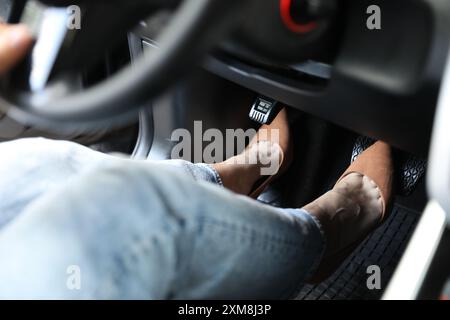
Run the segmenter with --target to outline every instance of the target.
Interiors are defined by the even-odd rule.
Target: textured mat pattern
[[[308,285],[304,286],[296,299],[301,300],[323,300],[332,299],[349,300],[360,299],[367,300],[380,298],[390,279],[399,261],[419,217],[419,213],[399,205],[395,205],[389,217],[384,224],[368,237],[330,278],[322,283],[317,285]],[[371,265],[378,265],[381,270],[381,290],[368,290],[366,283],[368,278],[367,269]]]

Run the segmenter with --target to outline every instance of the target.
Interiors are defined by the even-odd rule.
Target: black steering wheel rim
[[[45,99],[45,92],[41,92],[38,97],[33,93],[21,93],[12,99],[4,94],[0,94],[0,107],[12,117],[21,122],[60,131],[80,130],[82,128],[87,130],[100,125],[113,125],[135,118],[139,110],[147,101],[163,92],[191,66],[195,64],[221,37],[236,23],[236,4],[242,5],[243,0],[184,0],[174,14],[172,22],[163,32],[158,40],[161,45],[159,50],[150,55],[142,56],[131,66],[125,68],[106,80],[84,91],[74,93],[57,99]]]

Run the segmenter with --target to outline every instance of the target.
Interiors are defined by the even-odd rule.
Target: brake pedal
[[[250,119],[261,124],[270,124],[282,109],[281,104],[276,101],[272,99],[264,97],[258,97],[252,106],[249,115]]]

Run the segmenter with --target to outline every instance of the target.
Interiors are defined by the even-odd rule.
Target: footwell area
[[[363,242],[333,275],[327,280],[317,285],[305,285],[295,299],[302,300],[335,299],[346,300],[360,299],[368,300],[381,298],[394,272],[427,202],[425,179],[426,164],[422,161],[416,162],[408,160],[413,156],[398,150],[394,150],[395,175],[394,180],[395,200],[389,216],[385,222]],[[316,119],[310,118],[295,127],[304,129],[296,135],[296,144],[297,152],[296,161],[287,175],[272,185],[258,200],[279,207],[300,207],[316,198],[333,187],[335,182],[349,165],[357,149],[360,153],[368,146],[362,147],[361,138],[352,133]],[[381,275],[381,290],[371,290],[367,288],[367,280],[371,273],[367,274],[367,266],[376,265],[380,267]],[[403,181],[412,181],[406,185]],[[301,146],[307,142],[309,145]]]
[[[362,300],[380,299],[389,282],[398,263],[405,249],[409,239],[418,221],[419,213],[396,203],[392,209],[390,215],[383,225],[381,226],[367,238],[329,279],[317,285],[305,285],[297,297],[296,300],[316,300],[339,299],[343,300],[364,299]],[[367,273],[367,267],[371,265],[376,265],[380,267],[381,271],[381,290],[369,290],[367,287],[367,279],[371,275]]]

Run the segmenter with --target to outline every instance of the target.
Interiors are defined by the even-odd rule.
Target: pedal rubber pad
[[[273,120],[278,114],[282,108],[278,102],[272,99],[264,97],[258,97],[252,106],[249,115],[250,119],[261,124],[270,124]]]

